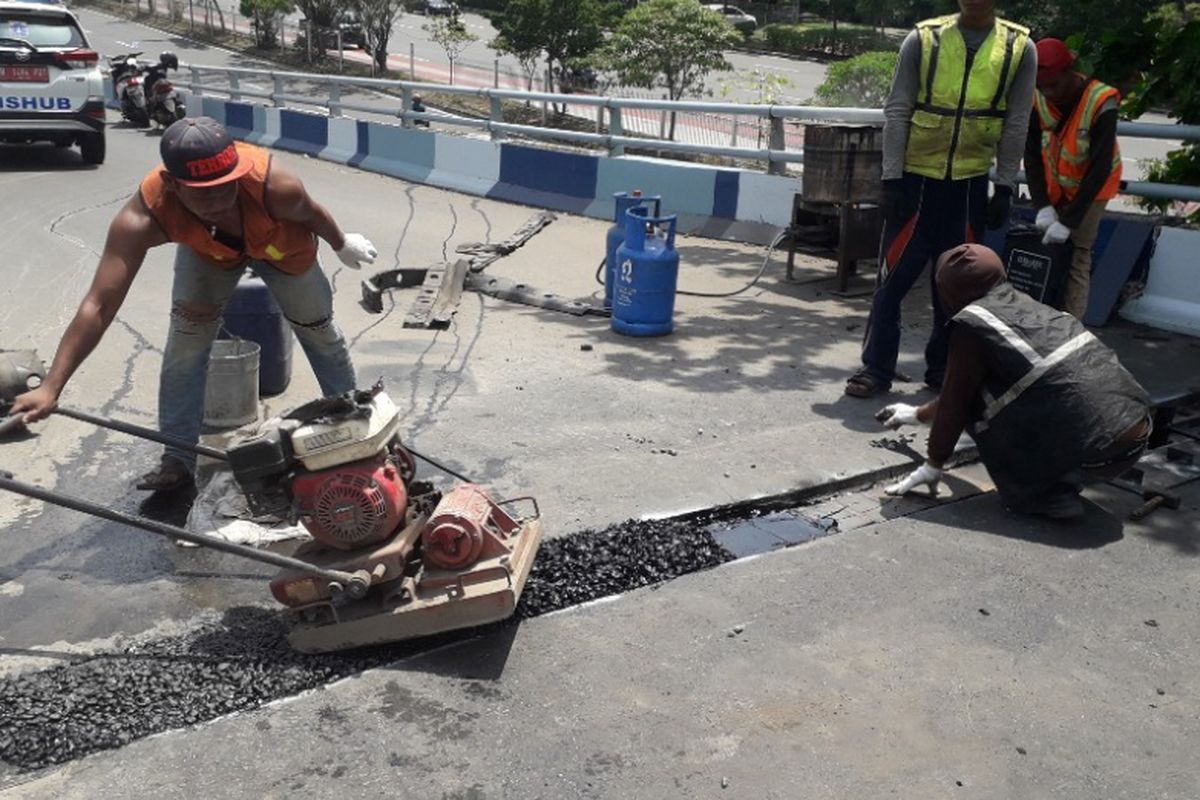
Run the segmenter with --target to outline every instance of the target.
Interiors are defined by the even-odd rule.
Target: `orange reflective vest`
[[[1092,79],[1086,87],[1070,118],[1064,123],[1062,114],[1057,107],[1048,101],[1040,91],[1035,92],[1034,107],[1042,132],[1042,156],[1049,200],[1056,206],[1074,199],[1090,161],[1090,130],[1096,119],[1111,101],[1118,104],[1121,98],[1117,89]],[[1122,175],[1122,165],[1119,147],[1114,143],[1112,170],[1108,179],[1096,197],[1096,201],[1109,200],[1118,193]]]
[[[298,222],[274,220],[266,210],[265,199],[266,181],[270,171],[271,155],[267,150],[237,141],[239,158],[250,159],[255,166],[239,180],[239,203],[242,220],[243,250],[235,250],[216,240],[211,228],[183,206],[176,195],[167,189],[160,173],[161,167],[154,169],[143,179],[139,190],[144,204],[171,241],[189,246],[204,260],[217,267],[231,269],[239,268],[251,259],[266,262],[289,274],[301,274],[316,264],[317,242],[312,232]]]

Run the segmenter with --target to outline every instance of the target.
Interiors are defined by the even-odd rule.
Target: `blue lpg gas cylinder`
[[[247,273],[239,281],[223,312],[224,317],[220,339],[240,338],[255,342],[260,346],[259,396],[271,396],[283,393],[289,384],[292,372],[293,333],[290,326],[266,285],[261,279]]]
[[[653,203],[654,217],[660,214],[661,196],[643,196],[639,189],[630,193],[620,192],[614,194],[614,224],[608,229],[606,239],[604,284],[605,288],[604,308],[611,309],[613,301],[613,290],[616,272],[617,252],[625,237],[625,212],[630,208],[647,203]]]
[[[648,206],[630,208],[626,213],[626,233],[624,242],[617,250],[611,326],[616,333],[633,336],[655,336],[669,334],[673,328],[673,311],[677,285],[679,258],[675,249],[676,215],[651,216]]]

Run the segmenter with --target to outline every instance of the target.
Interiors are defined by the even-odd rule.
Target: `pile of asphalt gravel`
[[[543,541],[517,611],[519,617],[526,618],[657,583],[733,560],[732,556],[719,545],[701,523],[673,520],[651,520],[624,523],[596,532]]]
[[[337,654],[303,655],[289,649],[284,626],[274,608],[244,607],[227,611],[221,620],[205,622],[187,635],[143,641],[119,651],[92,655],[70,664],[0,680],[0,760],[23,772],[69,761],[99,750],[115,748],[154,733],[195,724],[324,685],[337,679],[427,650],[472,633],[452,633],[416,641]],[[515,617],[526,618],[656,583],[732,560],[698,522],[664,520],[631,522],[543,542]]]

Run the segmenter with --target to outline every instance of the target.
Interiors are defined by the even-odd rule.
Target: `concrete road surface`
[[[1069,531],[1007,516],[992,495],[971,490],[931,512],[868,491],[824,508],[845,531],[816,545],[738,563],[614,601],[526,623],[504,639],[471,642],[201,728],[184,729],[39,775],[9,776],[12,797],[272,797],[295,793],[469,797],[877,797],[1196,797],[1195,773],[1186,767],[1197,735],[1196,495],[1136,526],[1122,523],[1132,500],[1099,492],[1082,527]],[[681,238],[681,289],[731,295],[764,270],[753,290],[722,298],[679,297],[674,335],[656,340],[616,337],[603,319],[573,317],[467,294],[448,331],[411,330],[400,325],[415,292],[395,292],[376,316],[358,306],[360,278],[321,249],[362,383],[382,378],[403,411],[402,433],[411,445],[507,495],[536,495],[550,536],[561,537],[624,520],[745,500],[910,464],[922,442],[881,430],[871,417],[880,403],[844,398],[841,384],[856,365],[868,299],[832,295],[832,263],[801,256],[798,284],[785,283],[780,256],[736,244]],[[270,569],[7,495],[0,502],[0,674],[30,673],[125,640],[189,629],[199,614],[266,604]],[[0,348],[36,348],[48,359],[89,282],[112,215],[157,161],[157,134],[113,125],[107,165],[85,168],[74,150],[0,148],[0,198],[9,235],[0,239]],[[344,227],[371,236],[382,254],[377,269],[438,264],[465,242],[503,240],[536,210],[438,190],[281,153]],[[153,250],[107,337],[64,392],[65,404],[152,426],[170,283],[171,247]],[[154,445],[57,417],[0,446],[0,466],[26,481],[130,512],[171,513],[145,506],[129,486],[158,456]],[[562,216],[523,248],[488,270],[569,297],[594,297],[606,223]],[[1196,374],[1200,348],[1184,337],[1147,337],[1117,324],[1126,362],[1137,374],[1166,381]],[[901,368],[917,375],[929,318],[920,289],[907,306]],[[316,384],[297,349],[293,385],[263,407],[264,416],[312,398]],[[895,399],[927,398],[918,386],[900,385]],[[103,35],[126,37],[113,22]]]

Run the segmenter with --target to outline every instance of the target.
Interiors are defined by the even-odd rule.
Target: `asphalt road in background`
[[[705,81],[706,100],[737,102],[758,102],[759,96],[744,81],[756,69],[785,78],[788,83],[779,88],[778,103],[806,105],[826,76],[827,64],[809,60],[732,51],[725,54],[734,68],[732,72],[710,74]],[[265,63],[183,37],[162,32],[82,8],[78,12],[96,46],[106,55],[140,48],[150,57],[169,47],[176,51],[182,62],[210,66],[257,67]],[[518,62],[510,56],[500,55],[486,45],[497,33],[485,17],[467,12],[459,16],[469,31],[480,39],[468,45],[455,65],[457,82],[484,87],[494,84],[498,64],[500,85],[524,87],[524,78]],[[448,79],[448,62],[444,52],[423,29],[429,18],[416,14],[405,14],[398,20],[389,47],[392,64],[407,70],[410,50],[419,80],[443,82]],[[1144,174],[1143,161],[1162,157],[1179,144],[1162,140],[1122,137],[1120,142],[1127,179],[1140,179]],[[662,90],[622,89],[620,95],[641,97],[663,97]],[[1148,122],[1169,123],[1170,118],[1150,113],[1141,119]],[[246,29],[248,22],[239,16],[239,29]],[[748,140],[739,142],[743,147],[753,144]],[[352,59],[361,55],[348,50]],[[255,87],[252,80],[244,85]]]

